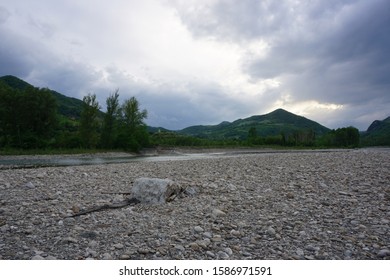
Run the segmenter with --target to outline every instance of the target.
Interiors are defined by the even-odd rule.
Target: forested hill
[[[390,146],[390,117],[387,118],[383,120],[376,120],[368,127],[367,131],[362,133],[361,141],[363,145],[370,146]]]
[[[274,135],[279,135],[283,133],[288,134],[294,133],[296,131],[300,130],[311,131],[317,135],[323,135],[331,130],[323,126],[318,123],[301,116],[299,116],[282,109],[278,109],[270,113],[263,115],[252,116],[244,119],[239,119],[233,122],[223,122],[217,125],[201,126],[194,126],[178,131],[178,133],[189,135],[197,137],[217,139],[230,139],[228,138],[245,139],[248,137],[248,132],[252,129],[256,134],[258,136],[264,137]]]
[[[82,110],[83,102],[79,99],[66,96],[53,90],[47,89],[52,94],[56,101],[58,108],[58,113],[68,118],[75,119],[79,119]],[[29,87],[33,87],[32,85],[14,76],[9,75],[7,76],[0,77],[0,83],[3,83],[3,85],[6,85],[13,89],[20,90],[24,90]]]

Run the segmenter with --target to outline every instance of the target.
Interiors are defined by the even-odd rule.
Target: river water
[[[0,169],[36,168],[41,167],[71,166],[88,165],[110,164],[117,163],[140,162],[153,162],[166,161],[189,160],[216,158],[242,155],[255,154],[291,153],[300,153],[325,152],[338,151],[337,149],[319,150],[278,150],[266,149],[250,150],[240,149],[242,150],[233,149],[231,150],[226,150],[201,153],[189,153],[175,152],[158,155],[146,155],[140,156],[124,154],[118,154],[112,153],[107,155],[103,154],[93,155],[67,155],[24,156],[0,156]]]
[[[60,156],[27,156],[5,157],[0,157],[0,169],[19,168],[53,167],[58,166],[69,166],[92,165],[120,163],[137,162],[152,162],[165,161],[188,160],[202,159],[219,157],[228,155],[226,153],[197,153],[193,154],[185,154],[165,155],[143,156],[76,156],[78,155],[73,156],[67,155],[62,157]]]

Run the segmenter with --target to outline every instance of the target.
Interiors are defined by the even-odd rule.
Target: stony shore
[[[358,150],[241,154],[202,159],[149,162],[140,161],[118,164],[27,169],[0,170],[0,259],[390,259],[390,149],[362,149]],[[134,180],[141,177],[169,178],[182,186],[186,190],[171,202],[160,205],[139,204],[116,209],[108,209],[75,217],[73,215],[86,208],[122,201],[129,197]]]

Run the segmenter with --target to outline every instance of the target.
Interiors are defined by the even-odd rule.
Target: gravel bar
[[[321,151],[280,153],[233,154],[229,156],[202,159],[148,162],[136,161],[131,163],[27,169],[0,170],[0,259],[24,260],[63,259],[192,259],[320,259],[390,259],[390,149],[360,149],[326,152]],[[92,207],[122,202],[130,197],[132,183],[139,177],[167,178],[177,182],[185,191],[171,202],[159,205],[138,204],[120,208],[108,209],[74,217],[79,212]]]

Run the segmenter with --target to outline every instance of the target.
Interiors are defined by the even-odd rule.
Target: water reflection
[[[61,157],[56,156],[40,158],[41,157],[28,157],[2,158],[0,156],[0,168],[15,168],[38,167],[63,166],[93,165],[118,163],[137,162],[153,162],[166,161],[187,160],[202,159],[221,156],[225,155],[225,153],[197,153],[195,154],[179,154],[169,155],[147,156],[123,156],[117,157],[113,156],[107,157],[97,157],[89,156],[73,157],[69,156]]]

